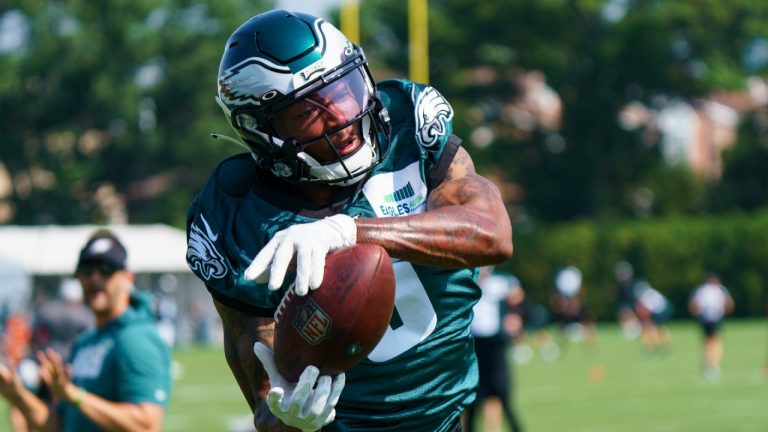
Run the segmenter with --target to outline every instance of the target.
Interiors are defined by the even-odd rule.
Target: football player
[[[476,282],[477,266],[502,263],[512,255],[512,226],[496,186],[475,172],[473,162],[452,131],[453,109],[437,89],[401,79],[374,82],[363,52],[329,22],[304,14],[275,10],[255,16],[237,28],[226,43],[220,65],[216,100],[241,140],[215,135],[242,144],[248,151],[220,162],[188,210],[188,263],[210,292],[224,324],[225,357],[254,414],[254,423],[259,431],[294,429],[336,431],[459,431],[461,412],[474,398],[478,370],[469,328],[472,307],[481,294]],[[395,313],[386,334],[368,358],[346,374],[321,377],[314,366],[307,367],[297,383],[287,382],[276,370],[271,349],[274,325],[273,314],[285,290],[293,283],[300,296],[321,285],[327,252],[357,243],[374,243],[383,246],[393,259],[396,276]]]

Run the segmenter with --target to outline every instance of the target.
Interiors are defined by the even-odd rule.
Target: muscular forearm
[[[260,341],[271,348],[273,344],[274,330],[274,323],[272,319],[249,316],[239,311],[225,306],[218,302],[214,302],[224,325],[224,345],[226,360],[248,404],[254,415],[254,425],[259,432],[289,432],[300,431],[285,425],[281,422],[271,413],[266,404],[266,396],[270,387],[268,377],[266,373],[253,352],[253,346],[256,341]]]
[[[18,394],[7,398],[9,403],[18,409],[19,413],[23,416],[26,421],[30,431],[41,431],[46,430],[47,426],[51,420],[50,417],[51,411],[47,405],[33,394],[25,389]]]
[[[143,404],[119,403],[106,400],[94,394],[83,391],[70,383],[64,390],[64,399],[70,403],[78,400],[79,410],[102,430],[117,431],[160,431],[162,424],[163,410],[161,406],[153,404]]]
[[[419,264],[443,268],[460,268],[499,264],[512,256],[512,229],[510,220],[498,189],[491,181],[476,174],[471,159],[465,150],[459,148],[443,180],[429,192],[426,212],[402,217],[366,218],[357,220],[357,243],[374,243],[383,246],[391,256]]]
[[[255,332],[265,333],[265,331],[254,328],[249,331],[237,332],[225,326],[224,335],[224,347],[226,360],[252,412],[265,399],[268,379],[253,353],[253,345],[257,340]]]
[[[421,214],[403,217],[357,219],[357,242],[362,243],[374,243],[383,246],[391,256],[407,260],[419,264],[445,268],[459,268],[502,263],[511,255],[511,236],[504,238],[505,229],[498,227],[504,221],[496,221],[464,206],[453,205],[437,208]]]

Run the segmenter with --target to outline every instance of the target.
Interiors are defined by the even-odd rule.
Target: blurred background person
[[[592,348],[596,347],[596,336],[593,316],[584,298],[582,273],[576,266],[568,266],[558,271],[555,277],[555,290],[550,299],[550,308],[561,337],[561,349],[566,348],[569,343],[585,341],[585,347]]]
[[[510,289],[505,301],[507,311],[505,315],[503,324],[505,333],[512,339],[513,357],[515,362],[521,364],[529,362],[534,357],[534,348],[538,351],[542,359],[546,361],[554,361],[559,355],[560,349],[553,341],[547,328],[550,317],[549,311],[542,305],[534,301],[527,295],[518,278],[510,275]]]
[[[704,335],[703,359],[702,372],[706,379],[717,379],[720,374],[720,367],[723,354],[723,346],[721,334],[721,328],[725,315],[731,313],[734,307],[734,302],[727,288],[722,284],[718,275],[710,273],[707,277],[705,282],[694,289],[689,300],[689,311],[700,322]]]
[[[671,336],[667,324],[673,313],[673,306],[663,294],[651,286],[651,285],[646,279],[639,279],[634,288],[636,300],[635,311],[641,323],[642,329],[640,338],[642,346],[647,353],[665,353],[669,351],[671,340]]]
[[[19,310],[15,310],[6,304],[3,308],[2,315],[2,331],[1,335],[2,349],[2,363],[11,369],[18,370],[20,375],[27,377],[27,381],[34,383],[37,377],[37,368],[24,361],[30,351],[30,343],[32,335],[31,324],[26,312]],[[8,414],[12,429],[17,432],[24,432],[28,430],[26,422],[23,417],[13,406],[9,406]]]
[[[504,322],[508,314],[505,300],[514,286],[519,287],[519,283],[514,276],[501,273],[493,273],[493,267],[487,266],[481,268],[478,282],[482,292],[481,297],[473,308],[474,316],[470,328],[474,338],[479,371],[479,385],[475,402],[466,409],[466,431],[471,432],[475,430],[475,420],[478,410],[482,410],[483,424],[482,432],[502,432],[502,417],[506,419],[513,432],[520,432],[522,429],[512,405],[513,372],[506,355],[510,335],[505,332]]]
[[[3,322],[2,343],[2,355],[4,360],[7,364],[15,367],[28,355],[32,332],[30,320],[27,313],[22,310],[10,310],[5,313],[5,318]]]
[[[34,313],[32,327],[29,354],[18,363],[17,372],[25,387],[48,404],[52,400],[49,388],[39,379],[39,365],[34,353],[51,349],[61,354],[62,358],[68,358],[75,339],[84,331],[94,327],[95,321],[93,313],[83,302],[83,291],[82,286],[76,278],[67,278],[61,282],[58,292],[58,298],[42,302],[38,310]],[[11,405],[9,414],[15,431],[19,432],[27,429],[26,420],[20,411]]]
[[[633,266],[628,261],[619,261],[614,268],[614,275],[616,287],[617,299],[617,304],[616,308],[617,318],[624,337],[631,340],[635,339],[641,334],[641,325],[635,312],[635,302],[634,289],[635,279]]]
[[[83,288],[84,298],[95,316],[95,328],[80,335],[72,346],[69,363],[65,363],[61,355],[51,348],[38,352],[37,357],[40,364],[40,376],[52,393],[52,403],[48,404],[25,388],[12,366],[0,364],[0,394],[23,415],[30,430],[44,430],[70,432],[84,432],[110,430],[135,430],[160,431],[170,391],[170,349],[157,333],[150,299],[133,288],[134,275],[127,267],[127,253],[125,247],[109,230],[98,230],[89,239],[80,253],[75,273]]]
[[[165,275],[160,279],[159,288],[153,295],[153,306],[156,320],[156,324],[161,337],[171,348],[175,347],[177,342],[177,321],[179,313],[175,292],[177,288],[178,282],[175,276],[171,275]]]
[[[73,342],[79,334],[95,326],[95,318],[92,311],[83,303],[83,288],[79,281],[73,278],[67,278],[60,284],[58,298],[44,303],[34,316],[31,344],[32,351],[39,351],[51,348],[58,352],[65,357],[69,356]]]

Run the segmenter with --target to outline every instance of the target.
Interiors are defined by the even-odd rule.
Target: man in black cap
[[[157,332],[149,298],[133,289],[134,274],[127,269],[127,253],[125,247],[111,231],[99,230],[91,236],[81,251],[75,273],[84,290],[84,300],[94,313],[96,320],[96,328],[81,335],[74,344],[69,361],[72,370],[69,374],[60,354],[50,348],[38,353],[41,377],[54,395],[54,405],[47,405],[26,389],[13,371],[0,364],[0,393],[23,414],[31,429],[41,429],[77,432],[138,429],[156,431],[160,430],[170,390],[170,351]]]

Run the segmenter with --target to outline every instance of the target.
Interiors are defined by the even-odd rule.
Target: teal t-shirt
[[[157,332],[154,317],[148,297],[144,293],[134,292],[131,296],[130,308],[119,317],[109,322],[102,327],[86,332],[75,341],[70,359],[73,383],[89,392],[107,400],[115,402],[140,403],[151,403],[166,406],[171,391],[171,379],[170,368],[171,358],[170,349]],[[58,409],[61,419],[61,431],[66,432],[97,432],[101,430],[74,406],[63,402]]]
[[[430,190],[442,180],[460,145],[460,140],[452,134],[452,109],[445,99],[433,88],[402,80],[380,82],[379,91],[391,117],[392,133],[388,151],[382,163],[354,187],[345,188],[328,208],[317,208],[308,203],[273,189],[259,179],[249,153],[235,156],[221,163],[190,207],[188,215],[188,264],[216,299],[224,304],[255,315],[272,316],[283,293],[269,291],[266,286],[244,280],[243,274],[255,255],[276,232],[294,224],[308,223],[333,214],[343,213],[353,217],[396,217],[425,212]],[[347,373],[346,385],[337,407],[336,420],[323,431],[446,431],[457,421],[465,406],[473,401],[477,378],[477,367],[469,327],[472,317],[472,307],[480,295],[475,269],[450,270],[423,266],[395,259],[396,295],[394,316],[384,337],[367,359]],[[292,277],[287,277],[283,290],[292,284]]]

